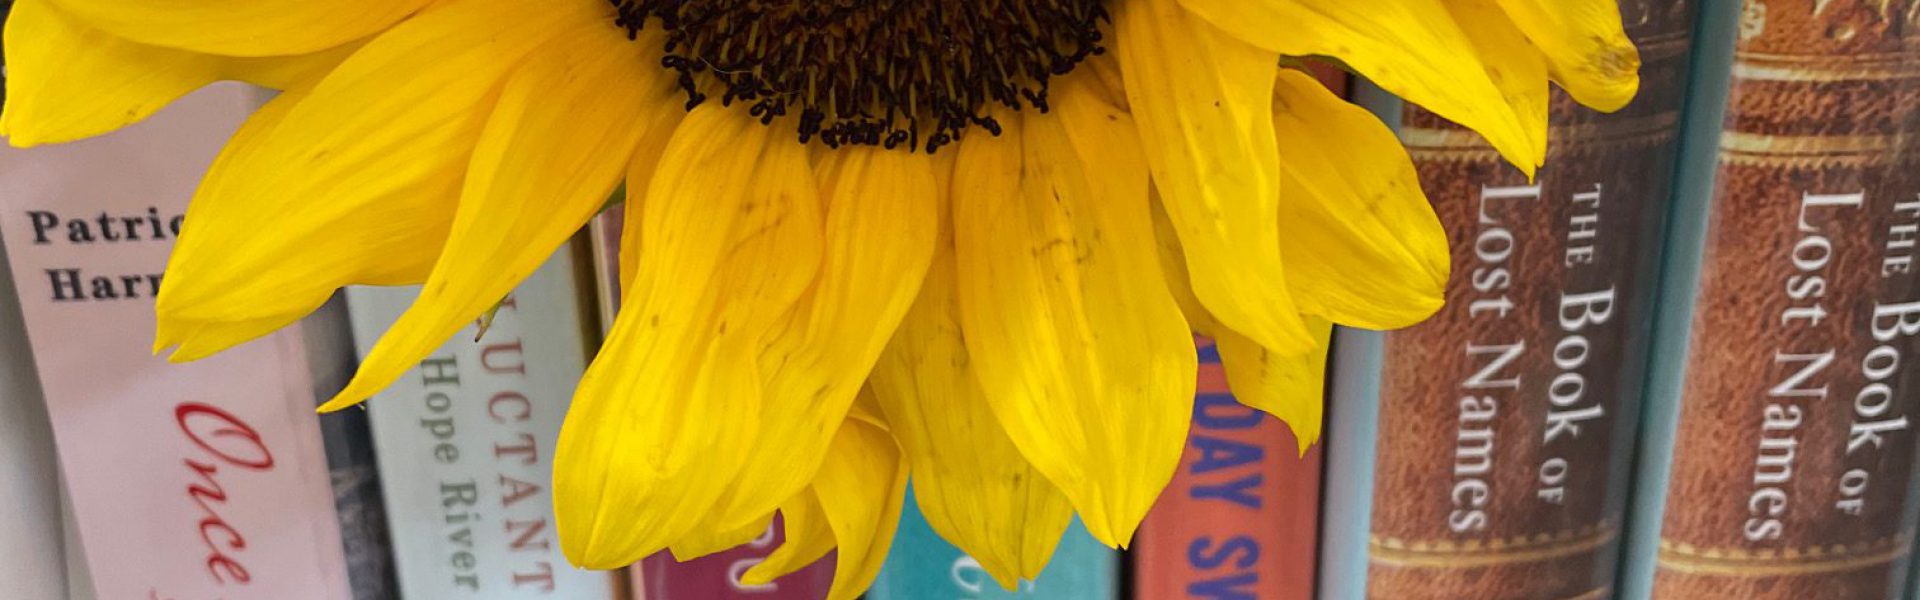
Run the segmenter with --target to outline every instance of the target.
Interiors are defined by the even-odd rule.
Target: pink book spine
[[[342,599],[348,597],[346,570],[303,338],[292,328],[200,362],[173,365],[149,352],[154,326],[153,297],[189,197],[218,150],[257,102],[245,86],[220,85],[191,95],[153,118],[109,136],[28,151],[0,148],[0,222],[76,523],[97,596],[114,599]]]

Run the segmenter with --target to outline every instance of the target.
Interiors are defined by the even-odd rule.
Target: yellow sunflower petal
[[[6,109],[0,119],[0,130],[16,148],[63,142],[108,132],[138,121],[186,93],[216,80],[221,58],[141,46],[87,27],[42,0],[21,0],[6,21],[4,43],[8,69]]]
[[[1225,34],[1177,6],[1174,0],[1132,0],[1115,7],[1118,50],[1127,95],[1164,205],[1184,245],[1195,294],[1219,320],[1270,347],[1306,349],[1311,342],[1286,291],[1276,216],[1279,188],[1278,153],[1271,135],[1270,99],[1278,56]]]
[[[258,338],[265,332],[270,332],[297,320],[297,316],[237,322],[208,322],[194,323],[171,321],[167,323],[167,329],[156,332],[156,340],[163,341],[155,346],[156,353],[170,346],[178,346],[167,358],[174,362],[186,362],[202,359],[239,344]]]
[[[811,488],[832,531],[838,549],[834,579],[826,600],[853,600],[871,586],[883,564],[898,526],[908,480],[908,469],[898,447],[886,431],[861,421],[849,420],[834,438],[828,459],[821,465]]]
[[[1181,4],[1218,27],[1269,50],[1288,55],[1323,55],[1336,57],[1383,88],[1482,134],[1510,161],[1530,175],[1544,160],[1545,148],[1527,128],[1545,125],[1526,122],[1514,107],[1488,99],[1503,97],[1478,59],[1474,44],[1453,20],[1442,0],[1355,1],[1351,0],[1180,0]]]
[[[1115,457],[1118,471],[1104,475],[1108,489],[1110,544],[1124,545],[1175,469],[1187,437],[1196,365],[1190,329],[1169,286],[1158,269],[1159,251],[1154,238],[1148,162],[1135,121],[1125,110],[1105,102],[1084,79],[1061,85],[1054,100],[1059,120],[1051,126],[1043,116],[1028,124],[1027,160],[1060,160],[1072,152],[1091,194],[1089,204],[1100,207],[1076,218],[1080,237],[1092,247],[1079,257],[1096,263],[1080,272],[1089,303],[1087,318],[1103,344],[1122,344],[1125,349],[1103,356],[1111,397],[1128,403],[1119,431],[1093,429],[1090,439],[1104,443],[1105,449],[1095,456]],[[1056,183],[1055,194],[1063,194],[1078,186]],[[1082,409],[1106,410],[1099,401]],[[1127,373],[1125,378],[1112,378],[1113,373]]]
[[[683,562],[711,554],[731,549],[750,542],[766,532],[772,521],[772,512],[736,525],[726,526],[719,519],[701,518],[693,529],[680,537],[669,549],[675,560]]]
[[[630,44],[603,23],[583,23],[557,34],[506,80],[495,109],[475,147],[447,241],[419,297],[367,354],[352,382],[322,408],[333,411],[358,402],[385,387],[503,297],[598,211],[619,181],[653,111],[678,109],[658,103],[670,83]]]
[[[953,199],[958,299],[966,346],[995,415],[1022,453],[1073,501],[1093,535],[1109,545],[1123,546],[1172,473],[1184,443],[1194,381],[1195,360],[1188,329],[1159,272],[1140,152],[1124,114],[1069,85],[1057,90],[1054,115],[1005,115],[1005,137],[972,137],[961,146]]]
[[[284,326],[316,308],[326,300],[323,295],[282,314],[258,318],[225,321],[217,319],[197,320],[169,317],[163,311],[157,321],[153,351],[156,355],[171,346],[180,345],[169,359],[182,362],[200,359]],[[290,92],[278,96],[251,115],[230,140],[226,149],[214,160],[209,172],[219,172],[227,168],[234,155],[233,148],[257,144],[279,126],[291,109],[305,98],[304,92]],[[170,288],[179,286],[178,280],[184,278],[170,267],[160,295],[167,298]],[[189,218],[204,212],[209,208],[190,203],[188,213]],[[178,261],[180,252],[176,250],[170,260]],[[260,200],[269,203],[279,197],[267,197]],[[183,235],[192,235],[192,228],[183,230]]]
[[[188,92],[220,79],[239,79],[283,89],[313,80],[344,58],[349,47],[309,55],[255,59],[235,59],[142,45],[102,32],[60,11],[47,0],[22,0],[12,10],[3,40],[7,66],[7,101],[0,119],[0,134],[16,147],[65,142],[106,133],[139,121]]]
[[[1640,61],[1637,50],[1624,31],[1619,6],[1615,0],[1498,0],[1499,5],[1546,57],[1554,78],[1580,103],[1605,111],[1614,111],[1624,106],[1638,93]]]
[[[1080,68],[1085,70],[1085,76],[1089,76],[1099,83],[1093,87],[1101,92],[1100,98],[1124,111],[1131,111],[1125,89],[1125,85],[1119,62],[1113,53],[1102,53],[1087,58]]]
[[[309,90],[277,98],[223,149],[190,204],[182,237],[173,252],[157,303],[161,347],[181,341],[178,336],[206,323],[255,324],[254,337],[310,312],[344,284],[411,284],[423,279],[441,252],[470,157],[508,69],[564,23],[596,20],[591,10],[567,11],[525,7],[522,3],[465,2],[415,18],[370,43]],[[249,336],[231,327],[221,337],[237,343]]]
[[[663,161],[645,192],[642,239],[635,275],[602,353],[587,371],[567,417],[556,452],[555,494],[562,548],[575,564],[596,568],[625,566],[678,540],[698,523],[687,515],[710,514],[741,463],[759,424],[758,348],[781,314],[789,310],[815,276],[822,251],[818,187],[807,165],[806,148],[784,137],[792,132],[765,127],[731,109],[709,103],[689,113],[669,143]]]
[[[1323,318],[1302,314],[1317,346],[1305,352],[1285,355],[1268,351],[1247,337],[1216,323],[1196,301],[1191,300],[1179,246],[1175,243],[1162,245],[1162,261],[1169,285],[1177,297],[1189,297],[1180,304],[1197,331],[1214,339],[1232,391],[1238,401],[1273,415],[1289,425],[1303,453],[1317,439],[1322,425],[1325,360],[1329,347],[1331,325]],[[1156,213],[1156,228],[1164,232],[1171,231],[1163,216]],[[1162,233],[1162,240],[1171,238],[1170,233]]]
[[[1073,514],[1068,499],[1029,464],[994,416],[967,351],[958,313],[955,265],[950,228],[945,228],[934,261],[917,300],[870,375],[871,393],[908,460],[919,506],[933,530],[974,558],[1001,585],[1010,589],[1020,580],[1037,577],[1050,558]]]
[[[345,60],[364,46],[361,42],[354,42],[307,54],[279,57],[245,58],[228,58],[222,70],[222,78],[248,82],[271,89],[284,90],[311,87]]]
[[[1231,391],[1239,402],[1271,414],[1288,425],[1293,432],[1302,455],[1316,441],[1322,429],[1325,371],[1332,324],[1318,317],[1305,317],[1318,345],[1313,350],[1289,356],[1268,351],[1244,336],[1224,330],[1215,338]]]
[[[1187,267],[1186,256],[1175,229],[1166,213],[1157,189],[1150,187],[1150,195],[1153,212],[1155,238],[1162,271],[1166,278],[1171,292],[1193,332],[1211,336],[1215,331],[1226,330],[1211,315],[1193,292]]]
[[[761,418],[765,423],[732,489],[730,506],[713,516],[729,524],[770,512],[780,500],[803,490],[821,461],[878,356],[913,301],[931,260],[938,223],[936,190],[931,165],[925,154],[862,146],[839,150],[827,169],[818,171],[825,208],[825,251],[818,279],[768,339],[759,359],[766,397]]]
[[[760,563],[748,569],[741,577],[741,582],[747,585],[765,585],[779,578],[810,566],[835,548],[834,534],[819,498],[810,488],[798,494],[782,505],[781,513],[785,540]]]
[[[639,250],[643,240],[645,194],[663,158],[668,143],[686,113],[681,110],[658,110],[653,115],[654,122],[644,126],[646,130],[636,148],[627,172],[619,254],[618,258],[620,279],[617,290],[623,294],[632,289],[633,277],[638,268]]]
[[[123,38],[146,44],[230,56],[263,56],[299,54],[326,49],[382,31],[426,5],[430,0],[51,0],[59,6],[93,26]],[[481,3],[488,0],[454,0],[443,4],[464,2]]]
[[[861,393],[857,395],[854,402],[848,412],[848,418],[860,420],[881,428],[891,430],[884,417],[883,412],[874,396],[870,386],[862,388]]]
[[[1375,329],[1403,328],[1427,318],[1442,305],[1450,266],[1447,236],[1420,186],[1414,167],[1392,132],[1367,110],[1342,101],[1305,73],[1283,69],[1275,90],[1275,134],[1282,142],[1280,163],[1284,179],[1279,220],[1288,230],[1279,245],[1290,269],[1288,283],[1300,311],[1347,325]]]
[[[556,506],[563,549],[575,565],[595,569],[611,569],[637,561],[664,548],[669,541],[695,535],[694,544],[711,543],[738,533],[717,528],[711,520],[686,517],[711,508],[745,454],[735,448],[749,443],[758,430],[759,382],[751,376],[754,346],[749,333],[722,333],[710,336],[702,352],[683,358],[666,375],[680,398],[700,398],[700,405],[683,412],[687,421],[670,435],[629,420],[631,414],[657,415],[646,411],[624,411],[617,400],[590,407],[578,397],[569,412],[556,455]],[[676,558],[686,559],[701,554],[675,551]],[[641,401],[656,404],[663,402],[657,393]],[[655,389],[626,392],[630,397]]]
[[[1548,114],[1550,102],[1547,63],[1527,38],[1500,9],[1495,0],[1447,0],[1446,6],[1455,21],[1463,28],[1476,51],[1476,58],[1486,71],[1488,77],[1499,90],[1507,106],[1523,126],[1517,133],[1524,135],[1526,147],[1545,149],[1548,144],[1547,136]]]

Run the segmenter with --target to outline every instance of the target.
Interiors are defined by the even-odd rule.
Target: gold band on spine
[[[1794,136],[1770,135],[1733,131],[1725,131],[1720,139],[1721,159],[1725,163],[1744,166],[1803,165],[1807,166],[1840,164],[1855,165],[1883,164],[1891,161],[1898,155],[1894,151],[1902,141],[1897,135],[1832,135]]]
[[[1450,540],[1408,541],[1390,537],[1372,536],[1369,546],[1370,563],[1402,567],[1465,568],[1544,561],[1591,551],[1610,543],[1618,534],[1617,524],[1611,521],[1604,524],[1526,538],[1485,542],[1479,540],[1457,541]]]
[[[1678,58],[1688,53],[1691,46],[1691,31],[1682,30],[1657,37],[1649,37],[1637,43],[1639,53],[1643,64]]]
[[[1610,586],[1604,586],[1592,590],[1562,599],[1563,600],[1603,600],[1613,597],[1613,588]]]
[[[1731,75],[1737,80],[1805,82],[1883,81],[1920,78],[1920,52],[1901,52],[1842,56],[1824,55],[1805,56],[1748,52],[1738,52]]]
[[[1908,555],[1911,547],[1912,533],[1907,533],[1866,543],[1850,545],[1817,546],[1769,551],[1758,551],[1741,548],[1703,548],[1667,539],[1661,540],[1657,562],[1661,569],[1679,573],[1747,577],[1791,576],[1847,571],[1887,564]]]
[[[1623,148],[1646,147],[1669,143],[1675,135],[1679,116],[1677,112],[1665,112],[1629,119],[1617,118],[1606,124],[1555,125],[1549,129],[1548,140],[1580,140],[1579,149],[1590,152]],[[1495,162],[1502,158],[1478,133],[1463,129],[1406,127],[1399,134],[1410,156],[1415,160],[1434,161]]]
[[[1669,143],[1676,135],[1679,118],[1677,110],[1632,118],[1614,118],[1606,124],[1591,123],[1554,126],[1550,128],[1549,140],[1580,140],[1579,148],[1623,148],[1644,147]]]
[[[1481,134],[1466,129],[1411,127],[1405,127],[1399,132],[1402,140],[1410,151],[1478,151],[1493,152]]]

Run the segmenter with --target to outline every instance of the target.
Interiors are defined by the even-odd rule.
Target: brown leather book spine
[[[1549,158],[1533,182],[1505,162],[1477,135],[1412,108],[1401,129],[1425,188],[1450,236],[1454,264],[1445,307],[1427,323],[1387,335],[1366,593],[1373,598],[1561,599],[1610,597],[1648,335],[1652,291],[1675,158],[1678,116],[1682,103],[1695,5],[1685,0],[1622,2],[1624,20],[1643,54],[1642,91],[1629,107],[1610,115],[1581,107],[1557,92],[1550,111]]]
[[[1804,600],[1897,597],[1912,542],[1915,429],[1920,410],[1920,265],[1913,264],[1915,239],[1920,239],[1920,0],[1748,0],[1743,8],[1716,168],[1654,583],[1655,598],[1790,598]]]

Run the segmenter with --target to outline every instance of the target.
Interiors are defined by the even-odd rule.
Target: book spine
[[[353,597],[357,600],[383,600],[399,598],[400,592],[380,477],[367,411],[343,411],[322,416],[319,422]],[[314,382],[313,397],[319,402],[346,386],[357,363],[344,294],[337,294],[301,323]]]
[[[69,578],[76,576],[67,567],[69,553],[77,550],[77,544],[66,543],[71,534],[65,497],[58,475],[58,461],[46,408],[30,354],[16,350],[30,347],[12,274],[0,268],[0,345],[13,350],[0,357],[0,456],[12,457],[0,463],[0,505],[0,534],[0,580],[8,581],[14,592],[29,598],[56,598],[68,595]],[[5,56],[0,50],[0,108],[5,106]],[[10,13],[13,0],[0,0],[0,25]],[[4,263],[4,252],[0,250],[0,263]]]
[[[553,522],[552,453],[577,381],[585,369],[592,332],[589,312],[583,310],[572,249],[564,248],[500,302],[483,333],[477,324],[468,326],[368,404],[373,436],[385,487],[387,517],[397,555],[401,588],[407,598],[470,598],[479,599],[550,598],[609,600],[615,597],[615,578],[608,573],[573,569],[562,556]],[[363,354],[410,305],[419,288],[355,288],[347,290],[355,343]]]
[[[1302,455],[1289,428],[1273,416],[1239,403],[1229,391],[1219,354],[1211,340],[1199,339],[1198,384],[1188,445],[1175,476],[1144,521],[1134,555],[1134,590],[1144,598],[1255,598],[1279,600],[1305,600],[1313,597],[1321,468],[1321,446],[1315,445]]]
[[[222,84],[190,95],[154,117],[111,135],[27,152],[0,148],[0,223],[55,441],[94,589],[101,598],[163,598],[260,597],[337,600],[351,597],[302,333],[297,326],[192,364],[170,364],[151,352],[155,290],[187,201],[219,148],[257,103],[244,86]]]
[[[1531,183],[1475,134],[1419,109],[1407,109],[1401,131],[1425,190],[1450,235],[1453,264],[1446,306],[1426,323],[1386,335],[1370,528],[1366,595],[1381,598],[1606,598],[1611,592],[1649,334],[1653,280],[1670,191],[1695,4],[1684,0],[1623,3],[1623,20],[1643,56],[1642,87],[1633,104],[1611,115],[1584,109],[1556,90],[1550,110],[1549,156]]]
[[[65,597],[69,600],[95,600],[98,596],[93,586],[90,567],[86,562],[84,550],[79,539],[78,527],[75,521],[70,495],[66,491],[63,482],[60,497],[61,540],[63,545],[60,561],[63,565],[66,578]]]
[[[1376,463],[1380,402],[1378,371],[1384,354],[1384,333],[1336,326],[1328,362],[1329,384],[1324,440],[1325,472],[1331,474],[1323,483],[1323,509],[1320,516],[1321,542],[1318,557],[1317,600],[1347,600],[1364,597],[1367,581],[1367,543],[1374,500],[1374,478],[1370,476]],[[1371,95],[1379,90],[1363,85],[1356,94]],[[1376,111],[1377,115],[1396,113],[1398,99],[1394,111]],[[1377,105],[1365,103],[1373,111]]]
[[[667,550],[657,553],[628,568],[628,585],[639,600],[814,600],[826,595],[831,585],[834,567],[832,554],[802,569],[764,585],[746,585],[739,580],[746,570],[766,559],[783,540],[780,520],[777,516],[765,533],[747,545],[682,562],[675,560]],[[594,272],[602,333],[610,329],[619,308],[619,256],[626,205],[616,205],[604,211],[589,226]]]
[[[1691,311],[1661,324],[1668,349],[1655,361],[1684,367],[1654,390],[1652,402],[1663,408],[1648,428],[1671,466],[1647,471],[1644,519],[1659,521],[1637,541],[1642,568],[1629,572],[1631,590],[1653,597],[1856,598],[1896,597],[1904,584],[1915,519],[1915,443],[1909,420],[1920,408],[1920,369],[1913,366],[1920,343],[1920,277],[1911,261],[1920,226],[1920,2],[1898,1],[1748,0],[1738,14],[1730,76],[1718,130],[1704,137],[1700,149],[1716,148],[1713,159],[1688,165],[1706,172],[1696,239],[1678,239],[1670,272],[1697,272],[1697,278],[1668,288]]]
[[[1323,488],[1316,598],[1323,600],[1345,600],[1364,597],[1368,568],[1367,544],[1374,500],[1374,478],[1381,397],[1380,390],[1385,341],[1384,332],[1335,326],[1327,365],[1328,379],[1326,420],[1322,444],[1325,455],[1325,473],[1349,475],[1325,477]],[[1352,102],[1379,116],[1388,127],[1399,132],[1405,101],[1373,85],[1362,82],[1351,89]]]
[[[766,584],[748,585],[739,579],[749,569],[763,561],[785,541],[780,520],[777,516],[762,535],[743,546],[686,561],[678,561],[666,550],[645,559],[633,570],[633,586],[645,600],[817,600],[824,597],[831,585],[833,574],[833,552],[812,565]]]
[[[1904,595],[1898,597],[1910,600],[1920,597],[1920,558],[1909,556],[1906,563],[1906,584],[1904,588]],[[1916,489],[1909,493],[1920,493],[1920,489]]]
[[[620,274],[619,249],[625,208],[623,204],[609,207],[591,221],[587,227],[589,243],[588,263],[592,269],[593,292],[598,328],[596,340],[603,340],[611,328],[620,300]]]
[[[928,524],[909,491],[909,500],[903,509],[898,529],[884,567],[865,597],[869,600],[914,600],[925,598],[976,600],[1023,598],[1042,598],[1064,600],[1118,600],[1119,554],[1097,542],[1076,519],[1066,531],[1046,569],[1037,580],[1019,582],[1014,590],[1007,590],[994,581],[976,560],[938,535]]]
[[[16,351],[27,346],[28,340],[13,279],[4,269],[0,269],[0,346],[10,349],[0,357],[0,458],[0,520],[0,581],[5,581],[10,593],[25,598],[57,598],[66,594],[66,569],[63,555],[62,496],[57,472],[58,463],[48,417],[30,353]]]

